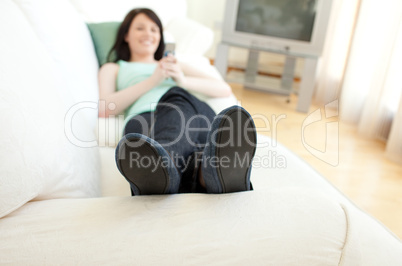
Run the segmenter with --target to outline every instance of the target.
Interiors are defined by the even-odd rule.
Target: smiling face
[[[125,37],[125,41],[128,43],[131,54],[131,61],[154,61],[154,54],[158,47],[161,37],[159,28],[157,24],[146,15],[141,13],[136,15],[130,25],[128,32]]]

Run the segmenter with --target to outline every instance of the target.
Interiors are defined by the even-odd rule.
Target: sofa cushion
[[[123,265],[135,263],[137,265],[164,265],[167,261],[170,265],[339,265],[343,253],[348,227],[343,208],[317,191],[289,189],[265,189],[267,190],[224,194],[192,194],[158,195],[135,197],[111,197],[92,199],[65,199],[30,203],[2,220],[0,227],[4,244],[0,246],[0,254],[4,254],[1,262],[22,265],[31,264],[35,265],[63,263],[67,265],[84,264],[102,264]],[[360,265],[359,258],[355,258],[345,265]]]
[[[120,22],[104,22],[102,23],[89,23],[87,24],[91,34],[92,39],[94,44],[97,57],[100,66],[109,61],[107,57],[115,41],[117,34],[118,29],[120,25]]]
[[[55,74],[55,63],[49,55],[19,8],[10,0],[2,0],[0,4],[0,30],[3,40],[0,44],[0,96],[0,119],[1,123],[0,138],[0,217],[6,215],[31,200],[62,198],[94,197],[99,195],[99,154],[97,148],[84,148],[78,147],[69,141],[65,134],[65,106],[56,87],[63,86],[62,81],[58,80]],[[79,128],[85,128],[86,121],[77,116],[73,121]]]
[[[173,36],[177,43],[176,50],[181,53],[186,54],[193,54],[202,55],[206,53],[213,43],[214,35],[213,31],[209,28],[194,20],[183,17],[179,17],[171,20],[169,24],[165,25],[166,30],[168,30]]]
[[[87,26],[90,31],[91,35],[94,45],[96,53],[97,58],[100,66],[108,62],[108,55],[115,41],[120,23],[121,22],[103,22],[99,23],[88,23]],[[170,42],[174,42],[173,36],[169,32],[163,31],[165,43]],[[113,61],[113,57],[112,55],[111,61]]]

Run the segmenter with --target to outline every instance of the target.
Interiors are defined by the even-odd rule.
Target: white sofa
[[[377,221],[359,209],[303,161],[281,145],[275,145],[267,138],[260,135],[252,176],[255,191],[217,195],[195,194],[160,195],[131,197],[128,184],[118,172],[114,163],[114,151],[119,119],[98,120],[96,107],[98,103],[97,82],[98,64],[89,32],[84,21],[98,22],[120,19],[132,7],[147,5],[159,13],[166,27],[177,43],[177,52],[181,59],[198,64],[211,73],[217,73],[201,55],[210,44],[211,32],[185,16],[185,0],[122,1],[66,0],[1,0],[0,5],[0,124],[0,264],[23,265],[97,265],[101,264],[176,265],[402,265],[402,242]],[[264,163],[273,152],[285,159],[284,167],[275,167]],[[217,111],[236,101],[232,98],[207,100]],[[191,38],[181,30],[191,26]]]

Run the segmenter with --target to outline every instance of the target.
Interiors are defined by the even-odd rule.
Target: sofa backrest
[[[85,24],[68,0],[1,0],[0,5],[0,30],[2,37],[0,44],[0,119],[1,123],[0,140],[0,218],[31,200],[66,198],[96,197],[100,195],[99,180],[100,171],[99,154],[97,147],[83,148],[90,142],[96,146],[96,136],[94,130],[97,112],[89,108],[71,113],[70,109],[77,103],[84,101],[97,102],[97,63],[92,43]]]
[[[91,37],[88,28],[76,10],[68,0],[14,0],[24,14],[35,33],[55,63],[55,75],[59,76],[60,80],[57,88],[61,93],[68,109],[72,108],[75,104],[83,102],[97,102],[99,98],[98,93],[98,84],[97,79],[98,65]],[[84,115],[94,132],[96,128],[97,110],[86,108],[79,111],[80,115]]]

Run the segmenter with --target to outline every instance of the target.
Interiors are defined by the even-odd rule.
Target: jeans
[[[182,177],[180,193],[194,192],[201,192],[202,190],[197,182],[197,176],[195,172],[198,168],[195,164],[198,162],[197,157],[204,149],[211,124],[215,116],[215,112],[205,103],[201,101],[180,87],[172,87],[169,91],[165,93],[159,101],[154,112],[143,113],[135,116],[129,120],[124,129],[124,134],[131,133],[139,133],[147,136],[158,142],[169,153]]]

